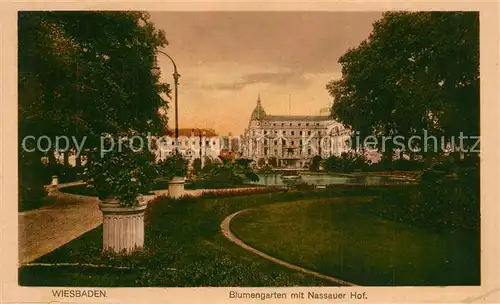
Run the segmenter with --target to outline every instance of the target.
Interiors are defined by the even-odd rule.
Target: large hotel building
[[[276,158],[279,167],[302,168],[309,165],[313,157],[317,155],[326,158],[332,155],[338,155],[350,149],[349,142],[351,131],[338,122],[330,118],[329,108],[322,110],[318,116],[273,115],[267,115],[263,107],[259,96],[257,100],[257,104],[251,115],[248,127],[245,131],[242,142],[243,151],[243,157],[255,160],[263,159],[267,162],[272,157]]]

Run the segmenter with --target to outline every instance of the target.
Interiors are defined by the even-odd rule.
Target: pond
[[[400,178],[385,176],[381,176],[370,174],[360,174],[356,173],[350,174],[322,174],[300,173],[300,178],[298,182],[316,185],[346,184],[377,185],[400,184],[407,184],[412,182],[409,180]],[[256,174],[260,177],[258,182],[252,182],[252,184],[268,186],[286,186],[287,182],[284,183],[280,174]]]

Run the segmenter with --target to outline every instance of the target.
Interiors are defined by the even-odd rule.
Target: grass
[[[480,285],[480,266],[479,262],[480,244],[478,235],[466,231],[438,232],[387,220],[377,217],[370,209],[370,197],[357,197],[319,199],[297,202],[268,205],[240,215],[233,220],[231,228],[236,235],[248,244],[262,251],[291,263],[361,285],[378,286],[421,286]]]
[[[19,284],[26,286],[146,286],[164,287],[185,286],[314,286],[329,285],[330,283],[284,268],[250,253],[227,240],[220,234],[220,223],[228,215],[239,210],[264,204],[292,200],[296,193],[267,193],[262,194],[216,199],[187,199],[183,201],[174,201],[161,197],[150,205],[146,218],[146,252],[124,260],[113,257],[103,257],[100,252],[102,244],[102,228],[94,229],[81,237],[35,261],[41,263],[84,263],[129,266],[136,267],[131,270],[114,270],[92,269],[85,267],[43,267],[33,266],[21,268],[19,272]],[[147,269],[137,269],[137,265]]]
[[[94,268],[83,266],[32,266],[19,268],[19,284],[25,286],[85,286],[108,287],[115,286],[162,287],[215,286],[322,286],[330,283],[282,267],[250,253],[227,240],[220,234],[220,224],[225,217],[237,211],[249,208],[256,209],[235,218],[232,227],[237,235],[254,247],[284,260],[355,283],[370,285],[434,285],[477,284],[479,279],[479,244],[471,235],[438,233],[379,218],[367,208],[370,198],[408,186],[379,187],[339,186],[323,190],[278,192],[219,198],[188,198],[177,201],[161,197],[150,203],[146,216],[146,242],[145,250],[127,258],[101,254],[102,242],[102,227],[97,228],[35,261],[42,263],[77,263],[104,264],[110,266],[128,266],[132,269]]]

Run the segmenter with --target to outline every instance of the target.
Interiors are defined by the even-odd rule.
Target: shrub
[[[236,161],[229,162],[225,162],[223,165],[212,168],[213,169],[201,176],[200,180],[194,181],[195,187],[198,188],[204,188],[199,185],[205,184],[213,188],[222,188],[231,187],[244,184],[244,182],[249,181],[254,181],[254,182],[259,180],[258,176],[248,167],[248,163],[241,164]]]
[[[270,174],[274,173],[273,167],[271,165],[267,164],[265,165],[257,171],[260,173],[265,174]]]
[[[138,204],[137,197],[141,194],[148,193],[151,189],[158,172],[154,163],[155,157],[149,150],[145,149],[136,152],[131,149],[127,138],[124,139],[121,151],[115,149],[106,153],[101,158],[100,151],[96,150],[92,152],[90,156],[92,160],[86,169],[85,178],[89,185],[93,186],[101,200],[108,197],[117,197],[123,207],[134,206]]]
[[[278,165],[278,161],[276,157],[271,157],[268,159],[268,163],[270,167],[271,165],[271,168],[276,168]]]
[[[196,158],[195,160],[194,158],[193,164],[193,168],[195,173],[197,173],[201,172],[202,168],[201,166],[202,166],[201,160],[200,158]]]
[[[34,154],[29,154],[25,152],[21,152],[19,156],[19,200],[19,210],[24,210],[36,208],[41,206],[44,204],[47,193],[44,186],[50,182],[50,177],[46,177],[45,166],[41,161],[40,157]]]
[[[388,192],[383,195],[375,205],[375,210],[379,215],[407,223],[431,228],[452,230],[456,229],[479,230],[480,224],[480,183],[478,167],[468,167],[466,168],[457,168],[454,174],[432,168],[426,170],[421,174],[417,187],[412,191]]]
[[[311,163],[309,167],[309,170],[315,172],[319,170],[320,163],[322,159],[321,156],[317,155],[315,155],[312,159]]]
[[[352,172],[357,169],[361,169],[366,167],[367,161],[363,154],[359,154],[354,152],[344,152],[339,156],[332,155],[325,160],[324,164],[327,170],[333,172],[341,172],[348,173]]]
[[[184,177],[187,173],[188,163],[187,159],[184,158],[182,154],[178,153],[180,154],[175,154],[164,159],[157,163],[157,167],[158,175],[162,178],[169,180],[176,176],[180,177]]]
[[[415,171],[422,170],[424,167],[424,162],[422,161],[411,160],[403,159],[399,159],[394,161],[394,166],[392,167],[396,170],[407,171]]]
[[[316,189],[316,186],[313,184],[309,184],[305,182],[301,182],[291,186],[293,187],[291,188],[298,190],[304,191],[305,190],[312,190]]]

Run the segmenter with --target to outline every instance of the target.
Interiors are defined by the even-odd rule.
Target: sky
[[[382,12],[151,12],[151,20],[157,28],[165,31],[168,45],[164,50],[175,60],[180,74],[178,104],[179,128],[212,128],[221,135],[240,135],[248,125],[249,119],[259,94],[266,113],[270,115],[318,115],[321,108],[330,107],[332,100],[325,88],[328,81],[341,78],[341,67],[337,60],[350,48],[355,47],[368,37],[372,30],[372,23],[382,17]],[[172,76],[173,68],[171,62],[163,55],[158,58],[163,81],[173,83]],[[174,129],[174,104],[172,100],[168,114],[170,128]]]

